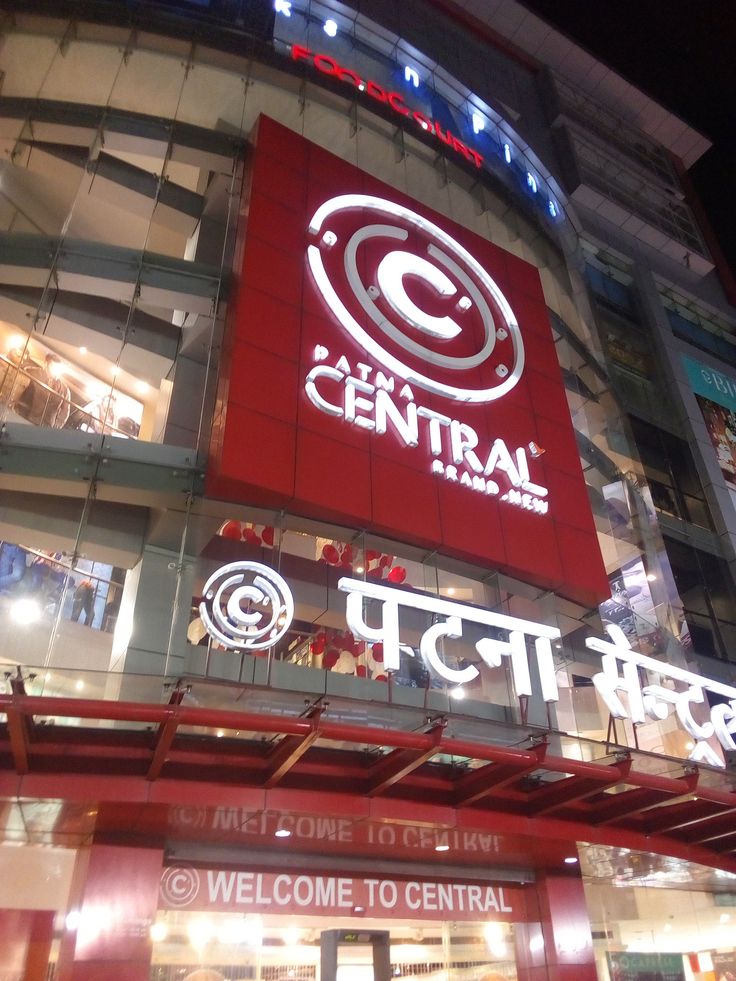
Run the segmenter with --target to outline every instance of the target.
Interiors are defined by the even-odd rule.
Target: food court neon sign
[[[469,162],[473,163],[476,168],[481,168],[483,164],[483,156],[465,144],[448,129],[444,129],[439,122],[409,107],[400,93],[388,89],[371,80],[364,80],[353,70],[339,64],[332,56],[322,53],[317,53],[300,44],[292,44],[291,49],[291,59],[297,62],[306,62],[322,74],[333,78],[354,88],[387,107],[404,122],[409,121],[425,132],[464,157]]]

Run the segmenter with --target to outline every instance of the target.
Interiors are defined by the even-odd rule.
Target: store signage
[[[337,589],[346,593],[346,624],[355,637],[370,645],[380,643],[383,648],[383,662],[386,673],[399,671],[402,656],[421,657],[430,675],[460,687],[479,678],[483,664],[494,669],[508,663],[516,695],[530,697],[538,693],[547,704],[560,700],[551,643],[562,637],[558,628],[437,597],[363,580],[340,578]],[[586,638],[586,647],[602,655],[602,670],[593,676],[593,684],[614,719],[629,720],[635,726],[666,719],[673,708],[679,722],[695,743],[688,759],[724,768],[724,760],[711,743],[715,740],[726,751],[736,750],[736,688],[634,652],[622,630],[616,624],[605,627],[610,639]],[[207,582],[224,584],[216,589],[205,589],[203,622],[219,624],[211,636],[231,649],[248,649],[249,636],[257,637],[260,648],[272,645],[263,636],[278,623],[278,638],[288,630],[293,614],[293,600],[288,611],[282,600],[273,601],[270,586],[277,579],[283,584],[281,592],[292,596],[284,581],[273,570],[254,562],[232,563],[216,571]],[[454,668],[443,655],[443,639],[461,640],[465,627],[487,633],[473,644],[479,661]],[[422,633],[417,649],[401,642],[401,620],[406,611],[426,613],[431,623]],[[705,695],[706,691],[729,700],[709,708]],[[532,680],[528,648],[533,645],[538,690]],[[659,677],[650,685],[642,682],[642,671]],[[253,577],[254,588],[242,584],[240,573]],[[228,641],[230,623],[233,631]]]
[[[416,401],[414,387],[457,404],[484,404],[503,398],[520,380],[524,366],[524,345],[516,316],[502,291],[477,259],[439,226],[401,204],[375,196],[355,193],[336,196],[323,203],[312,216],[308,230],[312,240],[306,252],[316,286],[337,321],[374,363],[350,362],[345,355],[334,356],[323,344],[314,347],[314,365],[305,378],[305,393],[317,410],[383,437],[388,431],[405,447],[424,445],[432,473],[477,492],[499,497],[501,501],[540,514],[548,513],[547,488],[531,480],[529,455],[524,445],[510,449],[501,437],[483,442],[472,425]],[[437,298],[452,300],[453,309],[440,315],[421,307],[408,293],[408,281]],[[365,267],[365,246],[371,242],[377,247],[372,266]],[[466,341],[459,353],[446,351],[443,341]],[[412,245],[407,249],[410,232],[414,233]]]
[[[318,72],[351,86],[392,110],[396,115],[404,120],[409,119],[418,127],[458,153],[478,168],[482,167],[483,157],[478,152],[470,148],[460,140],[448,129],[443,129],[439,122],[407,106],[401,94],[391,91],[371,80],[364,80],[354,71],[339,64],[332,56],[322,53],[317,53],[300,44],[292,44],[291,49],[291,59],[298,62],[303,61],[315,68]]]
[[[206,582],[199,608],[200,616],[207,631],[213,639],[227,647],[245,650],[261,650],[272,646],[285,634],[293,618],[294,606],[292,594],[284,579],[271,568],[255,562],[241,561],[220,567]]]
[[[365,531],[499,571],[588,606],[610,595],[538,270],[482,236],[431,210],[272,120],[260,116],[255,132],[232,296],[208,466],[207,495],[277,509]]]
[[[315,915],[386,917],[470,920],[480,917],[508,921],[526,919],[523,890],[515,886],[502,886],[462,882],[412,881],[360,877],[211,869],[165,868],[161,880],[160,892],[162,907],[170,909],[191,909],[248,913],[308,913]]]

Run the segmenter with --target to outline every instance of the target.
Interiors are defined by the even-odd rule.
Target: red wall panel
[[[242,224],[243,258],[235,280],[208,476],[208,494],[230,500],[276,507],[361,528],[503,571],[589,605],[609,595],[538,273],[534,267],[414,201],[267,118],[259,119]],[[409,402],[473,429],[478,438],[477,457],[485,465],[493,441],[502,439],[513,459],[523,449],[531,482],[549,490],[523,508],[503,468],[490,473],[499,491],[488,495],[432,471],[434,460],[453,466],[450,426],[437,423],[441,452],[432,454],[429,420],[420,417],[418,445],[405,445],[388,422],[386,433],[375,432],[375,394],[354,393],[366,399],[356,412],[370,429],[344,418],[352,379],[375,380],[379,371],[394,382],[388,397],[404,415]],[[442,385],[472,391],[497,387],[518,360],[519,346],[504,328],[502,308],[479,285],[472,266],[457,256],[468,254],[489,274],[516,316],[524,354],[524,371],[504,397],[469,402],[446,396]],[[340,195],[370,195],[409,210],[453,238],[461,250],[453,253],[425,226],[361,204],[336,210],[315,233],[308,230],[318,208]],[[418,256],[442,271],[453,283],[444,293],[420,272],[399,275],[399,286],[377,289],[380,264],[388,252]],[[380,358],[344,327],[319,287],[306,255],[310,244],[347,312],[382,350]],[[371,321],[346,271],[345,252],[352,237],[367,227],[387,226],[400,233],[374,232],[355,247],[355,270],[364,290],[370,288],[382,323]],[[340,369],[339,378],[321,377],[317,386],[321,397],[336,406],[341,414],[327,414],[306,397],[305,380],[317,364]],[[449,318],[462,328],[455,337],[441,337],[407,319],[408,303],[434,319]],[[462,453],[457,478],[478,476]],[[490,353],[459,371],[456,359],[473,359],[485,344]],[[429,246],[438,244],[456,265],[437,259]],[[389,358],[399,359],[414,374],[404,375]],[[324,229],[335,231],[336,243],[324,244]],[[486,300],[493,324],[479,312]],[[409,378],[411,395],[399,395]],[[394,324],[393,336],[382,324]]]

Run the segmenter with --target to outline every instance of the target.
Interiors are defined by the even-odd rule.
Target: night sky
[[[526,6],[709,138],[714,145],[689,172],[732,270],[736,271],[736,0],[607,0],[522,0]]]

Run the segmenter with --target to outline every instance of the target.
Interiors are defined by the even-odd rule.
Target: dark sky
[[[708,137],[715,146],[691,168],[690,175],[732,269],[736,274],[736,0],[536,0],[523,0],[525,5]]]

